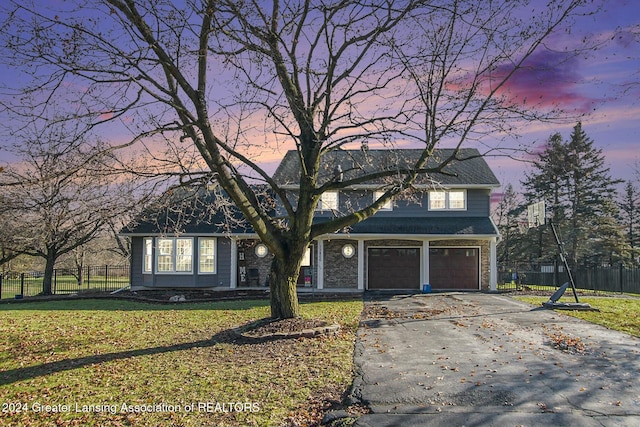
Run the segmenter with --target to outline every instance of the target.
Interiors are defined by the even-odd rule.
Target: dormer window
[[[466,210],[466,190],[437,190],[429,192],[429,210]]]
[[[338,195],[338,191],[326,191],[321,195],[321,199],[318,203],[316,210],[338,210],[338,202],[339,198]]]

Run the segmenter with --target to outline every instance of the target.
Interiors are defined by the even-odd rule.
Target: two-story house
[[[389,289],[418,290],[427,283],[435,290],[468,290],[495,289],[497,280],[496,257],[497,229],[490,217],[491,190],[499,186],[497,179],[476,149],[465,149],[457,156],[465,160],[451,162],[442,173],[419,177],[410,196],[394,200],[372,217],[345,230],[320,237],[311,244],[304,261],[299,280],[300,290],[320,291]],[[209,288],[226,289],[268,286],[267,280],[270,263],[270,253],[249,227],[228,219],[229,214],[239,216],[238,211],[227,209],[225,213],[210,208],[206,213],[197,211],[179,215],[196,219],[183,222],[176,228],[171,208],[153,221],[139,219],[121,233],[130,236],[132,245],[131,289],[176,288]],[[332,179],[348,180],[377,168],[389,168],[420,155],[421,150],[401,150],[401,159],[395,150],[338,150],[325,157],[320,182]],[[386,182],[382,179],[324,193],[318,205],[315,220],[320,221],[369,204],[379,195]],[[297,152],[291,150],[285,156],[273,176],[274,181],[294,195],[300,170]],[[433,164],[449,156],[452,151],[444,149],[434,152]],[[206,206],[206,200],[200,199],[200,206]],[[279,214],[277,205],[273,214]]]

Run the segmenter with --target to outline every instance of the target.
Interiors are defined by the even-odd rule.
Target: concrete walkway
[[[535,308],[504,296],[474,293],[452,293],[385,297],[375,297],[365,303],[365,317],[358,331],[355,358],[357,373],[352,396],[371,406],[372,413],[358,419],[356,426],[559,426],[640,426],[640,339],[613,331],[552,311]]]

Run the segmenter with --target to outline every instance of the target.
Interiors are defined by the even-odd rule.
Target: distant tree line
[[[594,141],[587,136],[579,122],[566,141],[558,132],[550,136],[542,152],[537,154],[531,169],[520,183],[523,189],[522,194],[517,193],[511,184],[507,185],[502,199],[494,211],[494,217],[503,238],[498,246],[498,262],[506,266],[527,263],[533,266],[557,262],[558,251],[556,242],[548,225],[529,228],[527,222],[527,206],[539,201],[545,201],[547,221],[552,220],[559,231],[570,266],[638,265],[640,257],[640,199],[636,181],[625,182],[612,178],[601,149],[594,147]],[[617,189],[622,183],[624,188],[621,195]]]

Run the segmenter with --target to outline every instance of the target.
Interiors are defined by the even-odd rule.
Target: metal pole
[[[550,225],[559,250],[561,260],[562,260],[572,287],[572,290],[576,303],[579,303],[578,295],[577,294],[574,279],[569,266],[566,256],[563,243],[560,241],[558,233],[552,220],[550,218],[549,223]]]

